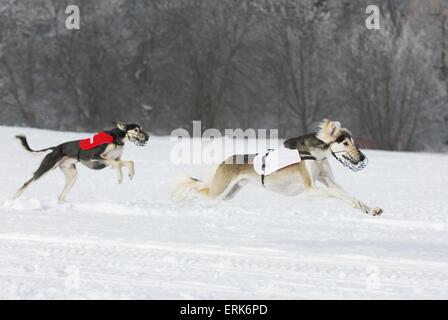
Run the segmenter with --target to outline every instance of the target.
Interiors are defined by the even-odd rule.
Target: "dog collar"
[[[298,150],[300,157],[303,160],[318,160],[313,156],[312,156],[310,152],[306,151],[304,151]]]

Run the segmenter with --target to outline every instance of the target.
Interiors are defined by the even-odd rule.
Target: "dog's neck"
[[[124,145],[126,140],[126,133],[123,131],[117,128],[110,130],[105,132],[110,135],[114,138],[114,143],[117,145]]]
[[[330,144],[323,140],[319,138],[317,133],[311,133],[299,137],[286,140],[284,144],[285,147],[291,149],[296,149],[300,151],[304,151],[309,152],[318,162],[328,157],[331,153]]]
[[[312,148],[310,148],[308,152],[318,161],[324,160],[324,159],[328,158],[331,154],[331,150],[329,146],[324,149]]]

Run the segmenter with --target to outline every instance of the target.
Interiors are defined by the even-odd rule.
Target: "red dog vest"
[[[88,139],[81,140],[80,143],[80,148],[83,150],[90,150],[101,145],[106,144],[114,143],[114,137],[104,132],[101,132],[97,134]]]

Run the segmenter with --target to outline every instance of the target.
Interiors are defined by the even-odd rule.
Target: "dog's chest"
[[[111,144],[109,145],[108,145],[104,153],[102,154],[107,158],[113,160],[118,160],[121,158],[123,151],[123,146],[119,146]]]

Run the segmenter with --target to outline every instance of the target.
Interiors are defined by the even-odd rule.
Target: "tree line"
[[[441,147],[448,139],[448,67],[447,47],[448,3],[442,0],[384,0],[376,1],[381,13],[380,30],[368,30],[365,26],[367,1],[291,0],[57,0],[3,0],[0,5],[0,123],[4,124],[63,130],[90,131],[101,130],[114,120],[139,122],[156,134],[168,134],[175,128],[190,128],[193,120],[202,120],[202,128],[278,128],[282,137],[296,136],[313,130],[322,117],[330,117],[339,120],[367,146],[387,150],[411,150]],[[80,7],[80,30],[66,30],[65,25],[65,9],[70,3]]]

